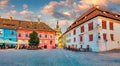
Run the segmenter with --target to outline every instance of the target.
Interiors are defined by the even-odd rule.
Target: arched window
[[[51,33],[50,38],[52,38],[53,37]]]
[[[18,37],[21,37],[21,33],[20,34],[19,32]]]
[[[45,38],[47,38],[47,34],[45,34]]]
[[[42,36],[40,33],[39,35],[40,39]]]
[[[12,29],[11,31],[11,35],[14,35],[14,31]]]
[[[50,40],[50,44],[52,44],[52,40]]]

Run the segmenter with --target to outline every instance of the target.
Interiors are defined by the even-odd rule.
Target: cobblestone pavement
[[[46,49],[44,50],[0,50],[0,66],[120,66],[120,51],[116,52],[108,52],[104,53],[106,52],[101,53],[91,52],[75,52],[62,49]]]

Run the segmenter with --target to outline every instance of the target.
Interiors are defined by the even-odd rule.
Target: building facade
[[[7,43],[8,40],[15,42],[17,41],[16,38],[16,30],[12,29],[8,29],[2,28],[0,30],[0,39],[4,40],[4,41],[7,45],[8,46],[16,46],[16,44]],[[0,44],[1,46],[3,43]]]
[[[29,34],[33,32],[31,31],[35,31],[39,34],[38,35],[40,42],[38,47],[53,48],[55,47],[55,31],[47,25],[45,23],[41,22],[38,20],[38,22],[25,21],[19,20],[15,20],[0,18],[0,38],[5,41],[6,40],[8,40],[13,41],[19,43],[16,45],[25,45],[23,46],[28,47],[29,45],[29,41],[28,43],[29,38]]]
[[[59,46],[60,48],[64,48],[66,45],[66,34],[65,33],[61,35],[58,40],[59,42]]]
[[[66,41],[67,47],[73,45],[75,46],[73,47],[80,48],[87,48],[93,51],[99,52],[100,51],[106,51],[114,49],[120,49],[120,36],[119,38],[120,34],[119,35],[120,31],[118,28],[120,28],[120,15],[119,15],[108,10],[106,10],[97,6],[98,7],[94,7],[90,9],[76,20],[73,24],[69,26],[66,32]]]
[[[62,35],[61,28],[60,28],[58,23],[59,23],[57,20],[57,24],[55,30],[56,32],[55,43],[59,48],[59,37]]]
[[[11,19],[13,18],[7,19],[1,19],[0,17],[0,39],[4,42],[0,43],[0,45],[3,45],[3,43],[7,45],[8,46],[13,46],[11,47],[16,46],[16,45],[17,44],[13,43],[17,41],[16,36],[16,28],[15,30],[14,25]],[[9,27],[8,28],[8,26],[9,26]],[[10,27],[12,28],[9,28]],[[12,42],[9,42],[10,41]],[[11,44],[12,43],[14,44]]]

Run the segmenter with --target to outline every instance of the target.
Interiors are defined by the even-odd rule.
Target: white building
[[[75,22],[67,28],[66,35],[66,42],[67,46],[69,46],[73,45],[78,48],[89,48],[93,51],[99,52],[100,51],[106,51],[114,49],[120,49],[120,15],[116,13],[114,13],[108,10],[103,9],[97,6],[98,7],[94,7],[88,10],[88,11],[78,18],[77,18]]]

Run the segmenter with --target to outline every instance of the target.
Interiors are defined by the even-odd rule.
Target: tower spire
[[[40,24],[40,16],[38,16],[38,24]]]
[[[57,23],[56,28],[59,28],[59,21],[57,19]]]

